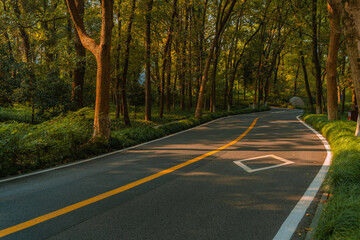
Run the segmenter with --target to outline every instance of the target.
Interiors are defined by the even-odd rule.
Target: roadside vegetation
[[[326,179],[323,185],[323,190],[330,193],[330,197],[321,216],[319,224],[316,230],[315,239],[321,239],[325,240],[334,239],[360,239],[360,148],[360,142],[358,138],[353,135],[356,128],[356,122],[350,121],[344,119],[336,121],[328,121],[327,115],[320,115],[308,114],[303,117],[305,121],[319,131],[329,141],[333,155],[332,164]]]
[[[152,122],[143,120],[143,114],[137,114],[137,118],[132,120],[132,127],[124,127],[124,122],[119,119],[112,119],[111,139],[101,139],[97,141],[91,141],[94,110],[86,107],[74,112],[59,116],[47,121],[33,125],[26,123],[28,118],[24,118],[25,122],[13,121],[0,122],[0,177],[28,172],[54,166],[76,160],[86,158],[108,152],[121,149],[177,132],[224,116],[246,113],[265,110],[269,110],[269,107],[263,107],[256,109],[243,108],[227,112],[207,113],[199,120],[193,117],[191,112],[174,112],[165,114],[163,118],[154,117]],[[14,118],[18,120],[18,114],[14,114]]]

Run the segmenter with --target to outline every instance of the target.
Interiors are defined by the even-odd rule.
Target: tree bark
[[[341,92],[341,108],[340,112],[343,113],[344,113],[345,107],[345,101],[346,93],[346,89],[344,86]]]
[[[121,78],[120,65],[121,45],[120,41],[121,37],[121,27],[120,8],[122,1],[119,1],[116,11],[117,21],[118,21],[117,30],[117,38],[118,40],[116,50],[115,70],[115,75],[116,73],[115,80],[115,91],[114,89],[115,95],[115,102],[116,106],[115,119],[119,119],[121,113],[123,114],[122,102],[120,92],[120,84]]]
[[[218,61],[220,53],[220,49],[218,45],[215,50],[215,57],[213,63],[213,69],[211,79],[211,88],[210,105],[210,111],[212,112],[216,112],[216,80]]]
[[[72,101],[75,108],[76,109],[83,107],[83,88],[85,75],[86,65],[86,50],[83,46],[80,39],[78,34],[75,30],[74,37],[74,42],[76,54],[79,59],[80,60],[76,61],[76,65],[73,73],[72,94]],[[83,21],[84,9],[84,0],[78,0],[76,1],[77,9],[78,9],[81,20],[82,21]]]
[[[330,37],[328,54],[327,61],[327,102],[328,120],[333,121],[338,119],[338,113],[337,90],[337,61],[338,53],[340,42],[340,17],[339,4],[338,0],[328,0],[327,5],[330,27]]]
[[[304,55],[303,51],[300,51],[300,58],[303,71],[305,86],[306,92],[307,94],[310,107],[310,112],[312,113],[314,112],[313,105],[313,101],[311,92],[309,83],[307,71],[305,61]]]
[[[322,112],[322,90],[321,71],[321,67],[319,62],[318,51],[318,44],[317,23],[317,0],[313,0],[312,3],[312,58],[315,70],[316,90],[316,114],[321,114]]]
[[[131,123],[129,117],[127,102],[126,86],[127,80],[127,76],[129,63],[130,47],[132,36],[131,32],[136,6],[136,0],[133,0],[132,4],[131,11],[128,22],[127,31],[127,37],[125,47],[124,64],[123,69],[123,73],[122,78],[120,83],[121,95],[123,107],[123,113],[125,126],[131,126]]]
[[[171,82],[172,64],[172,58],[171,49],[171,45],[169,46],[168,57],[167,75],[166,86],[166,111],[169,112],[170,112],[170,108],[171,94],[170,87],[171,89]]]
[[[113,25],[113,0],[105,1],[101,1],[102,17],[100,43],[98,43],[87,34],[84,25],[82,18],[80,17],[79,10],[75,2],[76,0],[66,0],[68,8],[81,41],[84,47],[93,53],[96,59],[97,65],[96,95],[94,122],[94,129],[92,137],[92,141],[98,138],[110,138],[111,133],[110,128],[109,103],[110,103],[110,67],[111,63],[110,59],[111,41],[111,32]]]
[[[360,2],[358,1],[347,0],[342,2],[342,6],[343,12],[342,17],[344,24],[344,31],[346,48],[349,56],[350,66],[353,80],[354,88],[355,93],[357,102],[360,103]],[[355,136],[360,136],[360,119],[358,116],[357,126]]]
[[[150,55],[151,33],[151,12],[153,4],[153,0],[147,0],[146,8],[145,25],[146,23],[145,30],[145,120],[147,121],[151,121],[151,107],[152,103],[151,94],[151,84],[150,73],[151,75],[150,68]]]
[[[187,107],[188,111],[190,111],[192,107],[192,87],[193,83],[192,76],[192,33],[191,35],[192,31],[191,22],[192,24],[191,11],[192,7],[188,5],[188,47],[188,53],[189,51],[187,64],[188,72],[188,102]]]

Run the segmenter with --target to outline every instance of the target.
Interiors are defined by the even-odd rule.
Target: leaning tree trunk
[[[355,93],[357,102],[360,103],[360,64],[359,66],[360,58],[360,1],[353,1],[347,0],[342,2],[343,13],[342,16],[344,24],[344,28],[345,42],[350,61],[350,65],[354,86]],[[357,126],[355,136],[360,136],[360,124],[358,116]]]
[[[337,90],[337,61],[338,53],[340,42],[340,17],[339,4],[338,0],[328,0],[327,7],[329,16],[330,28],[330,37],[328,54],[327,63],[327,102],[328,120],[333,121],[338,119],[338,113]]]
[[[110,100],[110,67],[111,63],[110,59],[111,41],[111,33],[113,25],[113,0],[101,1],[102,15],[102,19],[100,43],[97,43],[94,39],[90,38],[85,29],[84,23],[79,13],[78,4],[78,0],[66,0],[67,5],[76,29],[79,35],[81,42],[85,48],[92,52],[96,59],[97,65],[96,95],[94,122],[92,139],[95,140],[98,138],[110,138],[111,133],[110,128],[109,106]]]

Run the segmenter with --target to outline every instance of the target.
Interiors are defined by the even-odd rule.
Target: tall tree
[[[357,102],[360,103],[360,42],[360,1],[346,0],[341,2],[342,15],[341,17],[344,23],[344,32],[346,48],[349,56],[350,67],[353,80],[354,88],[355,93]],[[357,126],[355,134],[356,136],[360,137],[360,120],[358,116]]]
[[[129,117],[127,102],[126,86],[127,80],[128,71],[129,63],[130,47],[132,36],[132,26],[135,13],[136,5],[137,0],[132,0],[132,3],[131,10],[128,22],[127,30],[127,34],[125,46],[125,50],[124,61],[122,78],[120,82],[121,95],[123,107],[123,110],[124,122],[126,126],[131,126],[131,123]]]
[[[174,21],[177,13],[177,0],[173,0],[173,12],[171,18],[168,32],[163,52],[163,63],[161,81],[160,91],[161,89],[160,98],[160,115],[161,119],[163,117],[165,94],[165,74],[168,67],[171,63],[169,60],[169,51],[171,55],[171,44],[173,32],[174,25]],[[169,112],[170,106],[169,102],[170,94],[170,86],[169,77],[166,86],[167,92],[166,96],[168,97],[166,98],[167,102],[167,108]],[[168,75],[172,73],[168,72]]]
[[[79,36],[77,32],[78,31],[75,31],[74,36],[74,42],[76,54],[79,59],[79,60],[76,61],[76,65],[73,73],[72,96],[72,101],[75,106],[73,106],[77,109],[83,107],[83,91],[85,74],[86,66],[86,50],[82,44]],[[83,22],[84,11],[85,7],[84,4],[84,0],[77,0],[76,2],[80,17]]]
[[[95,140],[98,138],[109,138],[111,134],[110,129],[109,105],[110,99],[110,64],[111,36],[113,24],[113,0],[101,1],[102,17],[100,43],[97,42],[87,34],[83,20],[80,15],[78,7],[78,0],[66,0],[67,5],[76,29],[82,44],[87,49],[95,56],[97,64],[96,95],[94,122],[92,139]]]
[[[222,2],[221,0],[220,3],[220,8],[222,7],[222,10],[218,12],[219,26],[216,32],[206,60],[202,75],[200,90],[195,115],[196,119],[200,119],[202,115],[202,111],[204,102],[205,92],[206,83],[208,78],[208,74],[211,61],[213,57],[215,47],[218,46],[219,41],[220,37],[231,14],[233,10],[234,6],[237,1],[235,0],[226,0],[226,1],[223,7],[222,6]]]
[[[151,94],[151,81],[150,74],[151,76],[150,67],[150,55],[151,51],[150,47],[151,41],[151,13],[153,4],[153,0],[147,0],[146,6],[145,25],[145,120],[147,121],[151,121],[151,101],[152,103]]]
[[[120,115],[120,111],[123,115],[123,110],[121,102],[120,88],[121,74],[120,65],[121,45],[120,39],[121,37],[121,27],[122,23],[120,14],[120,10],[122,2],[122,0],[120,0],[117,5],[116,8],[117,28],[117,39],[118,39],[116,48],[115,63],[115,88],[114,92],[115,96],[115,105],[116,103],[115,109],[116,107],[115,114],[115,119],[119,119]]]
[[[327,5],[328,13],[330,24],[330,37],[328,54],[327,63],[327,101],[328,119],[331,121],[338,119],[338,113],[337,90],[337,61],[338,53],[340,42],[340,31],[341,33],[340,24],[340,4],[339,0],[328,0]]]
[[[312,58],[315,70],[316,90],[316,114],[321,114],[322,112],[322,85],[321,72],[321,68],[319,60],[318,45],[318,31],[317,4],[318,4],[317,0],[312,0],[312,7],[311,11],[312,21]]]

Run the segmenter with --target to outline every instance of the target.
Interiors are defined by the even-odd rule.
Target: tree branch
[[[83,21],[79,13],[76,5],[74,0],[66,0],[67,5],[74,24],[80,38],[81,42],[85,48],[92,52],[96,57],[98,49],[99,44],[87,34],[84,25]]]

